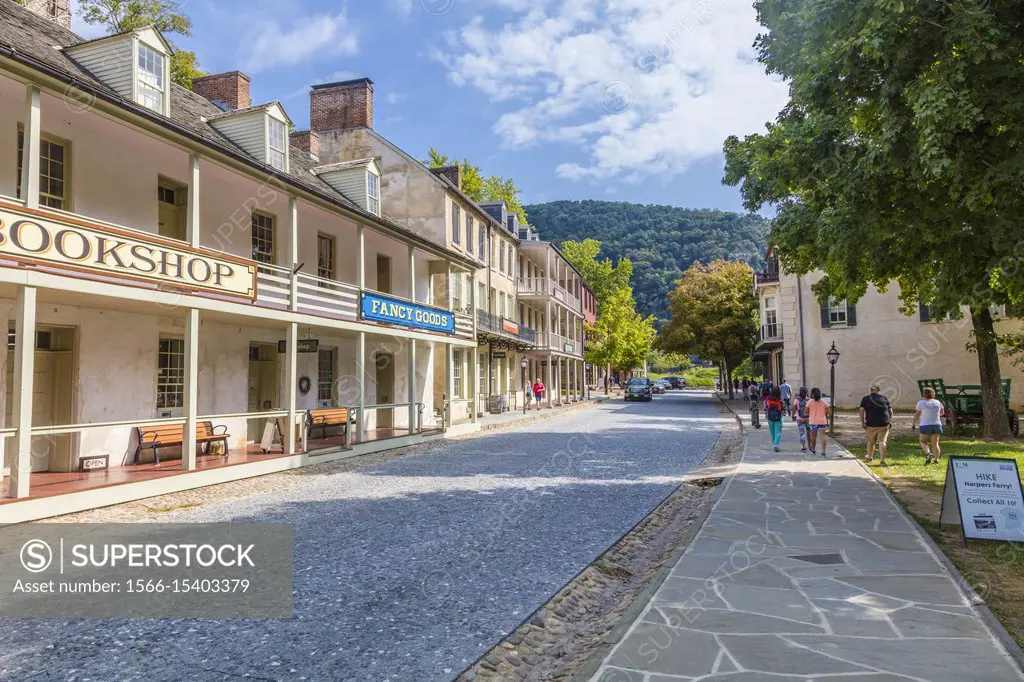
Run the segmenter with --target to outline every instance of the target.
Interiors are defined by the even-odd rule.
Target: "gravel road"
[[[449,447],[358,471],[310,476],[308,482],[276,492],[174,514],[167,521],[287,522],[295,527],[295,618],[287,620],[177,620],[3,621],[0,637],[0,680],[218,680],[239,678],[274,680],[450,680],[552,596],[554,592],[652,510],[713,447],[724,419],[710,393],[673,392],[646,404],[617,401],[489,435],[458,441]]]

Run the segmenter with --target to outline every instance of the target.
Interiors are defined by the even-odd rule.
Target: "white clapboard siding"
[[[267,115],[266,110],[261,110],[240,113],[236,115],[225,116],[216,118],[210,121],[211,125],[230,140],[260,162],[267,163],[267,152],[266,121]]]
[[[367,175],[368,171],[366,167],[358,167],[342,170],[325,172],[320,174],[321,179],[364,209],[368,210]]]
[[[131,100],[133,96],[134,70],[133,37],[130,33],[116,38],[93,42],[67,48],[66,53],[90,72],[99,80],[125,98]]]

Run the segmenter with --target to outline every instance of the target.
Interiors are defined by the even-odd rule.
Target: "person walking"
[[[926,456],[925,465],[940,462],[941,452],[939,442],[940,436],[943,432],[944,405],[935,398],[935,391],[931,388],[924,388],[923,393],[923,399],[917,402],[912,422],[914,429],[920,424],[919,435],[920,445]]]
[[[534,383],[532,388],[535,401],[537,406],[537,410],[540,411],[545,391],[545,387],[540,378],[537,378]]]
[[[740,390],[740,380],[738,377],[734,377],[733,382],[734,393],[738,394]]]
[[[807,402],[805,409],[805,415],[808,421],[810,454],[817,454],[817,444],[819,436],[821,441],[821,457],[827,457],[827,441],[826,432],[830,410],[828,403],[822,399],[822,395],[820,389],[816,387],[811,390],[811,400]]]
[[[744,377],[742,381],[742,387],[743,391],[744,399],[749,399],[749,392],[750,382],[748,378]]]
[[[785,412],[780,389],[776,387],[772,389],[765,401],[765,412],[767,421],[775,452],[779,452],[781,442],[783,419]]]
[[[785,408],[785,412],[788,417],[791,413],[791,409],[793,396],[793,391],[791,385],[789,385],[787,381],[784,377],[780,386],[781,398]]]
[[[533,389],[531,384],[527,381],[524,390],[524,397],[526,409],[530,408],[533,397]]]
[[[887,452],[887,441],[891,425],[893,410],[887,397],[882,393],[879,385],[870,385],[869,395],[862,397],[859,410],[862,427],[865,431],[867,441],[866,462],[872,462],[876,445],[879,452],[881,466],[887,466],[886,460]]]
[[[807,418],[805,414],[808,401],[809,401],[808,391],[806,387],[801,387],[797,396],[792,400],[791,410],[798,427],[798,434],[801,446],[801,453],[806,453],[808,450],[808,427]]]

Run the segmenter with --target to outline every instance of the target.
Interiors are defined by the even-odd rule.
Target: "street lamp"
[[[529,360],[524,356],[521,360],[521,367],[523,371],[523,384],[524,398],[523,403],[524,407],[523,414],[525,415],[527,412],[527,403],[526,399],[527,391],[527,369],[529,365]]]
[[[836,407],[835,378],[835,366],[839,360],[840,354],[836,347],[835,342],[833,342],[830,349],[826,352],[826,357],[830,365],[830,392],[831,398],[830,421],[830,435],[834,435],[834,423]]]
[[[593,367],[590,363],[585,363],[584,379],[586,384],[586,388],[587,398],[588,402],[591,398],[591,387]]]

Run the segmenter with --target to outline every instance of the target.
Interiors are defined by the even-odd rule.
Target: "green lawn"
[[[1024,472],[1024,446],[1016,443],[988,442],[964,438],[942,438],[940,444],[943,460],[941,464],[925,465],[923,452],[916,437],[900,436],[889,440],[888,468],[877,467],[876,471],[881,477],[900,476],[912,477],[922,486],[930,487],[937,492],[941,492],[946,472],[945,456],[972,456],[1017,459],[1020,470]],[[865,449],[861,445],[859,451],[862,455]],[[877,466],[878,456],[876,452],[874,462]]]

